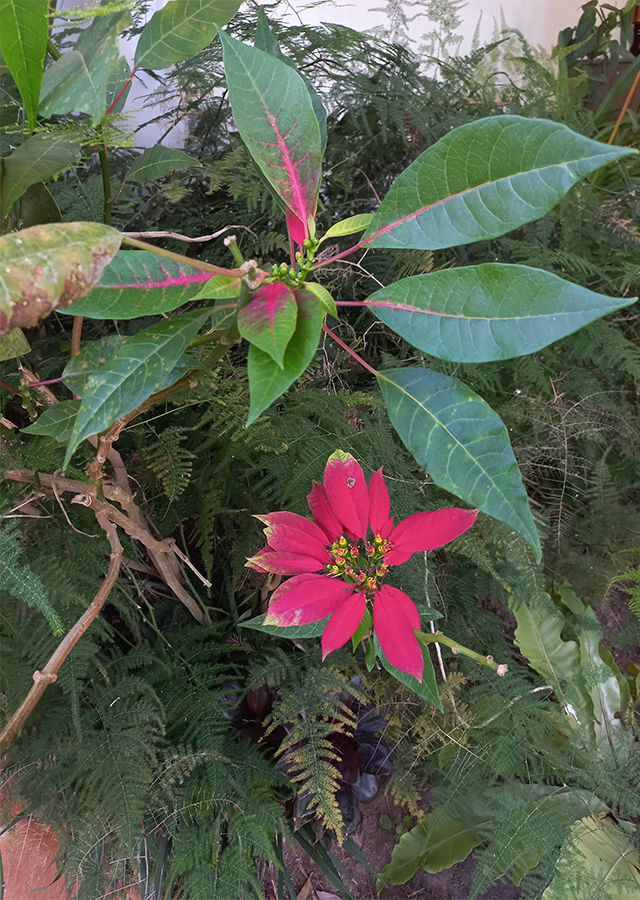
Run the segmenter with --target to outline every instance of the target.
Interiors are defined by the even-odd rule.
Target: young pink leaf
[[[276,57],[235,40],[220,30],[230,100],[236,127],[253,157],[292,215],[287,216],[292,238],[298,244],[308,237],[314,220],[321,169],[321,142],[319,125],[306,84],[295,70]]]
[[[296,329],[297,317],[297,304],[293,290],[281,282],[272,282],[259,288],[250,301],[238,314],[238,328],[241,335],[254,345],[266,353],[282,368],[285,350]]]

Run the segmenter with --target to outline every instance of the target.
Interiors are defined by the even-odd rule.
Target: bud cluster
[[[365,593],[371,600],[378,588],[378,579],[382,579],[389,569],[389,565],[385,560],[385,556],[392,548],[393,544],[377,535],[372,542],[351,542],[343,535],[329,547],[331,562],[326,565],[329,575],[343,578]]]

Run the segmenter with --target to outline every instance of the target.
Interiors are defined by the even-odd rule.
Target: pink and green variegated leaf
[[[282,369],[285,350],[296,329],[297,315],[298,309],[293,290],[282,282],[273,282],[259,288],[249,302],[238,314],[237,324],[241,335],[253,345],[269,355]]]
[[[635,152],[625,147],[608,146],[575,133],[564,125],[548,121],[505,115],[480,120],[457,128],[421,154],[394,182],[374,217],[361,243],[368,246],[392,248],[440,249],[495,238],[547,213],[579,179],[603,165]]]
[[[253,157],[288,209],[288,224],[292,231],[292,238],[299,244],[312,233],[321,171],[321,141],[319,124],[305,83],[295,70],[276,57],[235,40],[220,30],[230,100],[236,127]]]
[[[305,371],[317,349],[322,328],[323,314],[316,298],[304,289],[296,289],[294,293],[298,306],[296,330],[285,351],[282,368],[266,353],[253,344],[249,347],[248,368],[250,399],[250,410],[247,425],[251,423],[289,388]]]
[[[199,296],[211,297],[201,289],[209,282],[214,281],[210,273],[182,264],[147,251],[120,251],[105,269],[100,282],[89,295],[66,310],[71,315],[80,315],[96,319],[130,319],[169,312]]]

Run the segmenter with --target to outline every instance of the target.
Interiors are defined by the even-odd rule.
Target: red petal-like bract
[[[314,481],[312,489],[307,498],[309,507],[316,521],[326,533],[331,543],[335,542],[342,534],[343,528],[339,519],[335,514],[330,504],[323,484]]]
[[[324,630],[322,640],[323,659],[331,652],[344,645],[355,632],[363,618],[366,608],[366,598],[362,592],[355,592],[341,603],[340,607],[333,615]]]
[[[420,616],[412,600],[403,592],[396,588],[383,584],[375,595],[373,615],[374,630],[387,659],[396,668],[422,680],[424,662],[421,648],[415,636],[414,629],[420,629]]]
[[[325,468],[323,482],[329,502],[347,530],[357,538],[365,538],[368,526],[369,503],[367,485],[362,469],[354,457],[341,451],[337,451],[329,459]]]
[[[309,227],[300,218],[287,207],[286,212],[286,222],[289,234],[291,238],[297,245],[302,246],[304,240],[309,237]]]
[[[392,531],[389,539],[394,547],[386,555],[386,562],[392,565],[399,565],[407,561],[413,553],[432,550],[445,545],[472,527],[478,514],[478,510],[468,510],[457,508],[447,508],[429,512],[417,513],[400,522]]]
[[[382,467],[372,475],[369,484],[368,490],[369,510],[369,522],[374,536],[379,535],[384,539],[388,537],[393,526],[393,519],[390,519],[390,502],[389,493],[383,478]]]
[[[326,548],[327,539],[323,530],[309,519],[290,512],[284,511],[255,516],[266,524],[265,533],[269,547],[279,552],[290,552],[307,556],[312,556],[323,564],[329,564],[330,556]]]
[[[264,624],[284,626],[308,624],[312,622],[319,621],[337,612],[349,598],[352,592],[352,587],[343,581],[318,574],[307,574],[294,577],[279,586],[273,595]]]
[[[244,566],[254,569],[259,572],[287,575],[295,575],[306,573],[316,572],[324,568],[324,563],[311,556],[298,553],[283,551],[277,551],[268,546],[248,559]]]

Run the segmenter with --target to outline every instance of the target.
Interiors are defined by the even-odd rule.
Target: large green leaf
[[[382,202],[361,243],[369,246],[395,248],[438,249],[494,238],[542,216],[554,206],[576,181],[604,164],[635,152],[625,148],[605,145],[584,137],[557,123],[505,115],[481,120],[457,128],[421,154],[396,180]]]
[[[409,450],[437,484],[484,512],[507,523],[531,545],[538,559],[541,555],[540,542],[506,428],[498,416],[485,401],[456,379],[425,369],[404,368],[379,372],[378,377],[392,424]]]
[[[2,170],[2,217],[7,216],[14,202],[33,184],[47,181],[64,169],[72,165],[81,148],[80,141],[63,133],[54,134],[38,133],[28,138],[9,156],[4,158]]]
[[[284,355],[282,368],[266,353],[252,344],[249,349],[248,362],[248,369],[250,396],[250,410],[247,425],[251,423],[289,388],[294,381],[303,374],[317,349],[322,327],[323,315],[317,300],[313,295],[302,289],[294,291],[298,305],[297,329],[289,342]]]
[[[112,79],[116,78],[119,71],[119,34],[131,21],[129,13],[119,13],[103,16],[96,16],[88,27],[80,33],[72,51],[64,54],[46,70],[43,78],[40,97],[39,114],[49,118],[55,115],[64,115],[73,111],[82,111],[91,116],[95,127],[104,118],[107,107],[107,99]]]
[[[164,320],[125,340],[112,356],[98,371],[87,378],[81,396],[82,404],[76,419],[64,462],[65,469],[73,453],[82,440],[105,429],[117,419],[132,411],[152,394],[166,386],[167,376],[172,370],[193,337],[210,314],[210,310],[199,310]]]
[[[191,58],[211,43],[216,33],[216,26],[224,27],[236,13],[241,5],[240,0],[171,0],[164,7],[156,12],[141,33],[137,45],[135,57],[135,66],[151,69],[164,69],[178,62]]]
[[[276,57],[235,40],[220,31],[230,98],[235,123],[243,140],[265,176],[285,203],[290,214],[287,220],[292,237],[299,244],[312,232],[321,170],[321,145],[319,124],[305,83],[296,71]]]
[[[49,0],[0,0],[0,50],[22,97],[30,131],[33,131],[37,123],[37,115],[44,60],[48,37],[48,15]]]
[[[458,362],[482,362],[509,358],[533,352],[573,332],[597,318],[634,302],[636,298],[615,299],[598,294],[542,270],[517,265],[485,264],[409,277],[376,291],[365,302],[379,319],[417,348],[437,357]]]
[[[5,334],[14,327],[32,327],[54,309],[68,306],[87,294],[100,278],[105,267],[117,253],[122,239],[121,234],[111,227],[95,223],[60,223],[37,226],[0,237],[0,335]]]
[[[171,311],[200,295],[206,283],[215,280],[208,272],[190,267],[147,251],[127,251],[119,252],[105,269],[100,282],[89,295],[66,311],[71,315],[81,315],[97,319],[131,319]]]
[[[158,144],[153,147],[146,149],[134,162],[126,176],[126,180],[144,184],[152,182],[174,171],[201,167],[201,162],[182,151]]]

